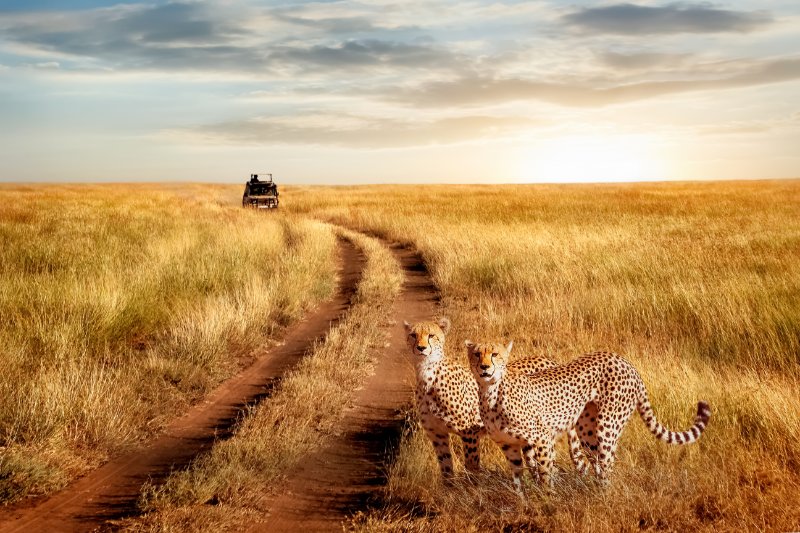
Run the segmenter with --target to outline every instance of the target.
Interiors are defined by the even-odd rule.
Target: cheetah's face
[[[479,383],[492,384],[501,378],[513,346],[513,341],[506,346],[498,343],[490,343],[476,344],[466,340],[469,361],[471,369],[474,375]]]
[[[449,329],[450,323],[447,318],[442,318],[438,323],[430,322],[422,322],[412,325],[405,321],[404,324],[407,335],[407,341],[411,350],[412,354],[421,358],[425,358],[434,354],[442,354],[444,349],[445,335]]]

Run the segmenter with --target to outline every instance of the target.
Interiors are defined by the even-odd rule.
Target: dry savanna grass
[[[208,186],[63,186],[43,185],[0,187],[0,437],[0,502],[6,503],[26,495],[51,492],[132,443],[150,435],[246,362],[251,349],[266,341],[282,325],[298,318],[304,310],[331,294],[335,280],[332,258],[336,239],[327,225],[280,214],[252,213],[237,206],[237,189]]]
[[[343,237],[351,240],[365,253],[367,261],[353,303],[346,315],[300,363],[284,377],[271,398],[244,414],[230,439],[216,443],[210,452],[200,456],[189,468],[173,473],[164,485],[146,487],[141,498],[142,517],[118,523],[118,527],[126,531],[237,531],[258,520],[274,495],[280,492],[281,481],[306,454],[324,444],[326,438],[334,432],[352,395],[371,374],[375,354],[385,343],[385,328],[395,297],[400,289],[402,274],[390,251],[376,240],[347,230],[339,230]]]
[[[674,448],[655,440],[640,421],[632,420],[623,436],[612,486],[604,491],[591,479],[577,478],[563,444],[558,449],[560,473],[554,494],[545,494],[529,479],[524,501],[515,496],[504,461],[492,443],[484,442],[484,471],[448,487],[430,481],[439,475],[432,448],[411,420],[391,469],[381,506],[355,516],[350,526],[365,531],[573,530],[577,531],[700,530],[800,530],[800,244],[800,181],[780,182],[547,186],[286,187],[282,192],[281,213],[263,216],[236,208],[240,187],[188,186],[68,187],[55,192],[39,187],[0,188],[0,383],[0,498],[7,501],[27,493],[48,492],[131,442],[144,437],[236,369],[250,349],[332,290],[334,231],[320,219],[418,246],[443,296],[443,312],[453,320],[447,353],[465,364],[463,339],[515,341],[515,355],[545,355],[563,362],[589,350],[608,349],[624,354],[642,373],[658,418],[674,430],[689,426],[697,400],[708,400],[714,410],[708,430],[697,445]],[[351,392],[370,370],[372,352],[384,342],[379,329],[400,280],[390,253],[370,238],[348,233],[370,258],[355,307],[306,360],[285,378],[271,399],[244,415],[233,435],[159,487],[148,487],[141,497],[145,516],[118,525],[133,531],[233,530],[262,513],[261,491],[274,490],[303,454],[321,445],[334,427]]]
[[[517,355],[546,355],[563,362],[589,350],[606,349],[622,353],[641,371],[658,418],[673,429],[690,426],[697,400],[709,400],[714,413],[708,430],[697,445],[674,448],[655,440],[638,420],[632,420],[624,433],[612,487],[602,491],[592,479],[579,479],[559,447],[561,473],[555,495],[547,496],[528,483],[528,498],[521,503],[510,489],[504,463],[493,444],[486,443],[485,471],[475,480],[447,488],[429,483],[437,471],[432,448],[411,424],[391,472],[384,507],[358,516],[351,525],[363,531],[475,531],[484,529],[606,531],[663,530],[798,530],[800,524],[800,267],[800,181],[770,182],[645,184],[576,186],[470,186],[294,188],[286,208],[416,245],[421,251],[443,295],[445,313],[454,321],[447,352],[465,364],[463,340],[514,340]]]

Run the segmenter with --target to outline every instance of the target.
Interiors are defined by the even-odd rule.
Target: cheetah
[[[414,325],[404,322],[409,346],[413,355],[417,375],[416,402],[421,424],[434,446],[442,475],[446,480],[452,476],[453,470],[449,434],[453,433],[461,437],[465,453],[465,465],[469,471],[477,471],[479,467],[479,437],[486,433],[479,412],[478,387],[469,370],[443,356],[445,336],[450,327],[450,321],[443,317],[438,323],[422,322]],[[508,366],[516,371],[531,374],[556,366],[554,362],[542,357],[532,357],[513,362]],[[584,473],[589,469],[581,450],[581,442],[573,426],[567,430],[571,458],[579,472]],[[519,447],[505,446],[503,451],[509,461],[515,464],[523,464]],[[590,436],[582,435],[587,446]]]
[[[671,444],[687,444],[695,442],[706,428],[711,413],[708,403],[699,402],[694,423],[688,430],[681,432],[670,431],[658,422],[652,410],[644,383],[635,368],[619,355],[608,352],[589,353],[561,366],[543,370],[532,376],[515,372],[507,363],[513,344],[477,344],[465,340],[473,374],[480,388],[480,414],[490,437],[501,446],[521,446],[531,465],[536,465],[541,480],[550,488],[553,483],[553,444],[556,436],[575,425],[593,439],[588,446],[593,453],[590,457],[596,474],[604,485],[608,484],[615,459],[618,439],[633,410],[637,409],[651,433],[661,440]],[[520,487],[521,465],[511,462],[514,485]],[[593,403],[592,409],[585,409],[588,401]]]

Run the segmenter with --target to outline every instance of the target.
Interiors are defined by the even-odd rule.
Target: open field
[[[607,349],[622,353],[641,371],[659,420],[677,430],[689,425],[697,400],[707,400],[714,411],[708,430],[697,445],[679,448],[656,441],[640,421],[632,420],[623,437],[612,486],[606,490],[576,476],[563,446],[558,448],[560,474],[554,496],[542,495],[532,483],[522,504],[511,489],[504,462],[493,444],[485,442],[484,473],[448,488],[439,485],[434,452],[411,419],[376,507],[356,515],[349,526],[366,531],[464,531],[508,529],[597,531],[670,530],[800,530],[800,205],[800,181],[569,186],[445,186],[283,187],[280,214],[251,213],[237,207],[241,187],[179,186],[72,187],[47,197],[37,188],[0,188],[0,315],[0,496],[5,500],[52,490],[132,442],[146,437],[244,363],[249,351],[333,290],[334,228],[318,220],[340,224],[369,258],[358,297],[346,318],[264,403],[245,414],[234,435],[160,487],[145,487],[141,501],[145,515],[119,525],[135,531],[237,530],[263,513],[263,498],[279,493],[292,467],[331,433],[380,346],[389,303],[398,289],[397,269],[387,250],[359,230],[418,247],[442,296],[442,312],[453,320],[447,353],[465,363],[463,340],[514,340],[516,355],[545,355],[564,362],[588,350]]]
[[[51,492],[135,442],[156,433],[161,426],[247,362],[250,351],[332,291],[334,235],[326,225],[278,215],[267,217],[238,208],[235,196],[220,194],[224,189],[211,186],[124,186],[5,186],[0,189],[0,419],[0,501],[9,502],[26,495]]]
[[[697,399],[710,401],[714,413],[708,430],[698,445],[680,449],[655,441],[640,421],[632,421],[622,440],[613,486],[605,492],[578,479],[567,463],[554,498],[534,496],[520,507],[499,473],[490,473],[475,487],[443,490],[431,487],[430,476],[436,470],[432,447],[411,427],[392,470],[383,508],[359,517],[354,524],[363,530],[469,530],[506,525],[546,530],[616,531],[645,529],[797,530],[800,523],[800,291],[800,182],[781,182],[570,186],[364,187],[293,189],[286,208],[413,244],[421,250],[444,297],[443,312],[454,321],[448,352],[465,363],[462,340],[514,340],[516,354],[543,354],[563,362],[588,350],[607,349],[622,353],[641,370],[659,419],[676,429],[689,425]],[[488,470],[504,469],[496,451]]]

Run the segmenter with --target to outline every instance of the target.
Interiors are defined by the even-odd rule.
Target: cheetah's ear
[[[412,328],[411,324],[408,322],[404,320],[403,324],[405,329],[406,333],[410,333]]]
[[[513,341],[510,341],[506,347],[506,350],[509,355],[513,347]]]
[[[443,317],[439,320],[438,324],[439,326],[442,330],[445,335],[447,334],[451,326],[451,323],[449,319],[445,317]]]
[[[468,352],[472,352],[475,346],[475,342],[474,344],[471,340],[465,340],[465,345],[468,351]]]

